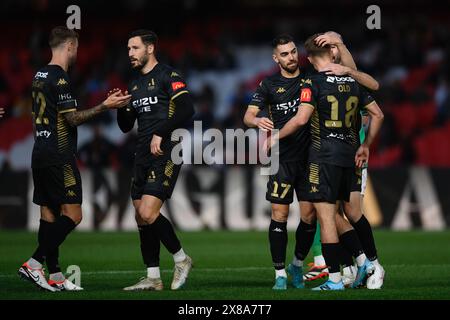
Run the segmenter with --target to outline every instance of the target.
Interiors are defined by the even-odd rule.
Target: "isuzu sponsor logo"
[[[135,99],[132,103],[133,107],[138,108],[138,113],[149,112],[151,111],[151,107],[150,106],[158,103],[158,97],[154,96],[156,97],[147,97],[136,100]]]

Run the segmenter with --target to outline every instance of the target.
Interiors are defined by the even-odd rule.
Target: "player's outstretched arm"
[[[131,98],[131,95],[123,95],[119,90],[109,96],[101,104],[89,109],[81,111],[76,111],[64,113],[65,118],[69,124],[74,127],[79,125],[94,117],[100,113],[105,111],[109,109],[115,109],[120,108],[128,104]]]
[[[327,70],[326,74],[331,74],[339,76],[346,75],[350,76],[363,86],[373,91],[379,90],[379,83],[373,77],[368,74],[358,70],[353,69],[349,67],[333,63],[327,64]]]
[[[379,89],[379,83],[371,76],[363,72],[358,71],[357,67],[352,55],[343,42],[341,35],[333,31],[329,31],[324,34],[317,37],[314,41],[320,46],[331,45],[335,45],[339,51],[341,59],[340,63],[341,69],[338,64],[333,64],[333,74],[338,75],[348,75],[352,77],[359,83],[369,89],[375,91]]]
[[[260,110],[258,106],[249,105],[243,119],[244,122],[247,126],[252,128],[257,127],[262,130],[265,131],[269,131],[273,129],[274,128],[273,123],[269,118],[263,117],[256,117]]]
[[[279,139],[281,139],[292,134],[297,131],[300,127],[304,126],[309,120],[314,110],[313,106],[309,104],[302,103],[298,109],[297,114],[286,123],[280,131],[279,134]]]

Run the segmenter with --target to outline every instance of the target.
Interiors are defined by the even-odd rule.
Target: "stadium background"
[[[381,30],[368,30],[366,9],[373,1],[291,1],[164,1],[93,1],[8,0],[0,2],[0,106],[7,108],[0,124],[0,299],[300,299],[449,299],[450,259],[448,252],[450,217],[449,183],[450,179],[450,94],[449,81],[450,41],[448,11],[445,2],[429,3],[415,1],[377,2],[381,8]],[[374,95],[385,113],[385,121],[380,135],[371,151],[369,176],[372,184],[365,204],[369,220],[375,227],[375,236],[381,260],[388,274],[384,290],[377,292],[348,290],[344,293],[324,295],[303,291],[271,292],[273,277],[266,232],[270,217],[270,205],[264,200],[265,180],[255,166],[184,166],[173,197],[164,211],[181,232],[182,243],[198,264],[190,278],[187,290],[173,293],[168,290],[156,295],[149,293],[124,293],[119,290],[143,273],[133,212],[129,198],[129,186],[132,163],[133,135],[123,135],[116,125],[115,112],[109,112],[78,128],[80,165],[83,177],[84,199],[84,219],[77,231],[66,240],[61,251],[61,265],[79,264],[83,271],[83,285],[89,290],[77,295],[51,295],[29,290],[28,284],[17,282],[16,269],[36,245],[36,233],[27,231],[36,229],[39,217],[38,208],[31,203],[32,187],[30,163],[33,142],[30,112],[30,82],[36,69],[47,63],[50,57],[47,41],[48,32],[53,26],[67,23],[66,7],[75,3],[81,7],[80,44],[77,63],[70,73],[80,106],[89,107],[100,103],[110,88],[125,86],[131,74],[126,49],[127,34],[137,28],[153,29],[160,37],[159,60],[175,66],[184,74],[195,102],[197,120],[201,120],[204,128],[244,128],[242,118],[253,91],[263,77],[277,70],[271,58],[270,40],[277,34],[287,32],[294,35],[300,48],[307,36],[320,31],[334,30],[340,33],[360,69],[373,75],[382,86]],[[162,249],[161,265],[163,282],[170,282],[172,258]],[[297,207],[294,202],[288,228],[293,231],[298,221]],[[291,231],[287,256],[290,260],[294,242]],[[301,62],[307,62],[301,49]]]

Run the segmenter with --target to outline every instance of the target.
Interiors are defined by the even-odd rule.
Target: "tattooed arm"
[[[79,125],[94,117],[100,113],[105,111],[109,109],[115,109],[120,108],[128,104],[130,100],[131,96],[129,95],[124,95],[120,92],[116,92],[111,95],[104,101],[100,104],[92,108],[85,110],[80,111],[76,111],[64,113],[65,118],[70,125],[74,127]]]
[[[70,126],[74,127],[79,125],[92,118],[102,112],[108,109],[103,103],[101,104],[89,109],[81,111],[76,111],[64,113],[65,118],[69,124]]]

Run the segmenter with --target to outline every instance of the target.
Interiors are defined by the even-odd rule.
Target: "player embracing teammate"
[[[363,252],[369,250],[361,245],[358,236],[366,240],[371,237],[373,250],[374,246],[372,233],[368,222],[357,233],[337,212],[337,201],[343,201],[351,209],[350,196],[355,179],[357,167],[362,167],[368,160],[369,148],[380,128],[383,120],[383,113],[368,92],[357,83],[353,77],[339,75],[341,66],[331,64],[334,57],[331,46],[327,44],[322,46],[314,40],[322,34],[316,34],[307,39],[305,46],[309,60],[317,72],[303,82],[300,98],[301,107],[297,113],[281,130],[279,136],[280,141],[310,122],[311,144],[309,151],[307,176],[311,187],[308,198],[314,205],[321,228],[322,251],[329,269],[329,280],[312,290],[344,290],[344,285],[340,271],[340,265],[342,261],[343,247],[355,257],[358,267],[358,273],[351,287],[358,287],[364,284],[367,278],[375,273],[377,261],[371,262]],[[361,145],[359,139],[359,132],[361,125],[360,111],[365,111],[369,114],[371,121],[367,136]],[[351,220],[356,229],[360,219],[365,219],[360,216],[358,221]],[[277,141],[270,141],[271,146]],[[348,235],[343,239],[344,234]]]

